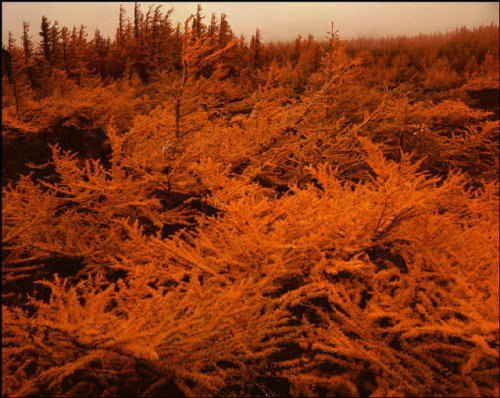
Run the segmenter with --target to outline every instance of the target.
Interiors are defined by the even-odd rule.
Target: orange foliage
[[[297,39],[293,44],[263,44],[258,31],[249,46],[234,37],[225,18],[204,26],[200,9],[176,30],[157,8],[144,15],[137,6],[135,26],[126,25],[121,11],[116,41],[107,43],[99,34],[88,43],[82,30],[66,38],[77,60],[58,59],[57,51],[29,64],[47,71],[41,87],[24,91],[21,113],[10,89],[4,92],[2,135],[4,145],[18,150],[19,158],[6,153],[2,194],[3,291],[2,320],[2,396],[499,396],[499,353],[499,164],[497,111],[473,97],[491,84],[493,59],[487,55],[463,66],[460,50],[430,67],[434,51],[461,36],[468,51],[486,50],[498,56],[498,45],[487,40],[493,28],[405,40],[407,54],[394,56],[391,41],[343,43],[332,31],[329,42]],[[126,70],[120,72],[112,68],[115,59],[126,60]],[[26,83],[18,73],[15,90]],[[469,38],[482,37],[475,48]],[[85,65],[83,55],[96,52]],[[98,74],[92,63],[102,60]]]

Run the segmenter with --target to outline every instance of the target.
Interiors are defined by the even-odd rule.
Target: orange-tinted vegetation
[[[499,396],[499,123],[498,119],[499,63],[498,25],[409,38],[341,40],[333,27],[327,38],[300,38],[288,43],[263,43],[258,29],[249,41],[234,36],[226,15],[205,17],[201,8],[184,23],[175,25],[168,10],[136,7],[132,17],[120,11],[116,38],[104,39],[98,30],[91,38],[83,25],[69,29],[43,18],[40,30],[24,25],[24,34],[17,42],[12,36],[3,54],[2,123],[3,162],[2,167],[2,396]]]

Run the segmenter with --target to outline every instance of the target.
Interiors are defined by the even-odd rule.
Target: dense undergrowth
[[[53,92],[39,99],[25,91],[22,98],[6,84],[2,110],[3,176],[2,199],[2,396],[499,396],[499,311],[498,115],[480,107],[472,94],[498,87],[498,76],[478,66],[476,75],[453,75],[454,83],[439,84],[439,77],[423,82],[404,80],[389,89],[382,78],[388,71],[345,50],[347,45],[333,36],[326,45],[315,44],[323,56],[309,72],[300,64],[269,62],[252,72],[252,79],[230,75],[230,62],[221,58],[234,50],[232,42],[218,49],[186,23],[183,32],[182,69],[155,72],[147,83],[135,75],[110,81],[88,75],[77,81],[55,79]],[[211,72],[203,76],[200,68],[209,65]]]

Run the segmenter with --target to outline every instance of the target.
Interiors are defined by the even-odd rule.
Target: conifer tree
[[[23,32],[22,39],[25,63],[28,64],[30,61],[32,57],[33,53],[33,45],[31,37],[29,34],[29,30],[30,24],[27,22],[23,22]]]
[[[217,25],[217,21],[215,13],[212,13],[211,19],[208,31],[209,36],[211,39],[211,45],[212,45],[216,42],[218,26]]]
[[[332,20],[330,32],[327,32],[328,36],[327,52],[326,65],[326,76],[327,80],[331,79],[333,68],[333,64],[336,60],[334,58],[334,52],[338,44],[338,30],[334,31],[334,24]],[[326,111],[326,118],[329,119],[330,115],[330,111],[332,102],[332,98],[330,94],[327,96]]]
[[[143,18],[143,15],[140,9],[140,4],[137,2],[135,2],[134,9],[134,37],[136,41],[137,42],[138,42],[141,36],[141,30]]]
[[[51,53],[51,57],[52,65],[60,65],[61,63],[60,34],[60,30],[59,25],[57,19],[53,24],[53,25],[50,29],[50,39]]]
[[[8,49],[11,59],[11,81],[10,81],[13,92],[16,110],[16,114],[19,118],[23,105],[23,101],[26,100],[28,84],[27,85],[26,76],[24,72],[26,68],[24,52],[15,46],[15,40],[12,32],[9,32],[8,41]]]
[[[126,22],[125,20],[126,16],[126,12],[124,7],[123,4],[120,4],[119,15],[119,22],[117,30],[116,39],[116,41],[119,47],[121,47],[124,45],[125,37],[125,28]]]
[[[161,8],[161,4],[155,8],[153,17],[152,21],[151,44],[151,51],[152,57],[156,59],[157,54],[160,52],[160,40],[161,40],[160,36],[162,17]]]
[[[193,20],[194,29],[193,27],[193,29],[195,37],[198,38],[200,37],[203,32],[204,34],[205,27],[202,21],[205,17],[205,16],[201,14],[202,10],[202,8],[200,4],[198,4],[196,14]]]
[[[40,45],[42,52],[44,58],[47,63],[50,63],[52,58],[51,44],[52,38],[51,40],[51,35],[50,22],[46,16],[42,16],[41,31],[39,34],[42,38]]]
[[[250,44],[250,48],[252,61],[252,67],[254,71],[255,71],[261,67],[261,60],[262,56],[261,51],[262,53],[261,44],[262,38],[260,33],[260,29],[257,28],[254,36],[253,34],[251,40]]]
[[[35,83],[34,58],[33,60],[34,51],[34,47],[30,33],[29,35],[29,30],[30,24],[27,22],[23,22],[23,30],[22,39],[24,59],[25,68],[24,69],[29,79],[31,86],[34,87],[38,84]]]
[[[69,46],[70,39],[69,32],[68,28],[65,25],[61,30],[61,42],[62,62],[62,66],[65,71],[68,72],[69,70],[68,64]]]
[[[218,43],[220,48],[225,47],[232,37],[232,34],[229,23],[228,23],[226,14],[222,13],[220,17],[219,28],[219,38]]]

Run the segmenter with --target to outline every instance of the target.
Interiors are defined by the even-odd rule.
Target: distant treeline
[[[200,4],[192,16],[183,24],[171,20],[172,8],[163,13],[161,5],[142,10],[140,4],[136,3],[133,16],[127,16],[124,7],[120,6],[115,37],[103,37],[98,28],[90,38],[85,26],[61,27],[57,21],[51,22],[45,15],[42,19],[39,33],[40,41],[36,42],[30,34],[30,25],[25,21],[19,45],[10,34],[8,49],[14,56],[15,68],[27,78],[27,84],[37,92],[39,97],[50,95],[50,79],[61,78],[55,69],[79,84],[83,76],[99,76],[103,78],[120,78],[137,74],[144,83],[150,82],[158,71],[181,71],[184,31],[189,28],[192,33],[189,39],[194,41],[202,39],[213,49],[223,50],[230,43],[236,41],[218,60],[229,69],[224,77],[244,80],[257,87],[259,83],[258,73],[268,70],[273,63],[280,67],[289,67],[293,76],[289,79],[293,90],[298,96],[302,93],[308,78],[319,69],[321,57],[329,43],[328,37],[315,38],[310,34],[306,39],[299,36],[294,40],[284,43],[263,43],[259,28],[249,40],[242,36],[236,37],[231,28],[226,15],[213,13],[209,19],[204,15]],[[440,85],[450,88],[463,84],[467,77],[493,75],[498,68],[499,46],[498,25],[488,25],[471,29],[464,27],[445,33],[424,34],[414,37],[361,38],[345,42],[347,54],[363,59],[364,65],[378,75],[374,82],[383,81],[385,85],[404,82],[424,83],[424,87],[432,89]],[[214,72],[213,64],[208,64],[197,72],[207,77]]]

